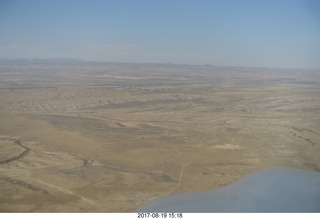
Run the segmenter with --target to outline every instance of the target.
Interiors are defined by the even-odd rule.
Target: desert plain
[[[211,189],[230,184],[259,169],[270,167],[291,167],[320,172],[320,72],[316,70],[302,70],[232,67],[200,65],[105,63],[70,60],[0,60],[0,212],[132,212],[154,198],[170,194]]]

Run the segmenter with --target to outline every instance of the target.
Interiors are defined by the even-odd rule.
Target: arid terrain
[[[132,212],[146,202],[162,195],[184,192],[211,189],[231,183],[258,169],[266,167],[292,167],[320,172],[320,71],[297,70],[158,64],[99,63],[72,60],[13,60],[0,62],[0,212]]]

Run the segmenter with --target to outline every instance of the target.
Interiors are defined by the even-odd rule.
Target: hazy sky
[[[6,0],[0,0],[0,57],[39,58],[78,58],[97,61],[141,62],[161,62],[195,64],[205,64],[237,66],[285,67],[296,68],[320,68],[320,1],[313,0],[156,0]]]

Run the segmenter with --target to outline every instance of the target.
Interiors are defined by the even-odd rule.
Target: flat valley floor
[[[0,212],[132,212],[148,201],[164,195],[217,188],[232,183],[257,170],[267,167],[291,167],[320,172],[320,72],[315,71],[244,68],[159,64],[96,63],[75,61],[0,61]]]

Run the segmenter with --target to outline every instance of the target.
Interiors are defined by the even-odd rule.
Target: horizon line
[[[90,60],[78,58],[62,57],[39,58],[35,58],[13,57],[0,57],[0,61],[66,61],[83,62],[98,63],[121,64],[144,65],[142,64],[149,65],[161,65],[192,66],[197,66],[199,67],[204,66],[215,67],[236,68],[243,68],[260,69],[281,70],[296,70],[294,71],[301,70],[316,71],[320,71],[320,68],[306,68],[280,67],[276,67],[254,66],[246,66],[242,65],[240,66],[230,65],[208,64],[197,64],[183,63],[161,62],[145,62],[123,61],[104,61]]]

